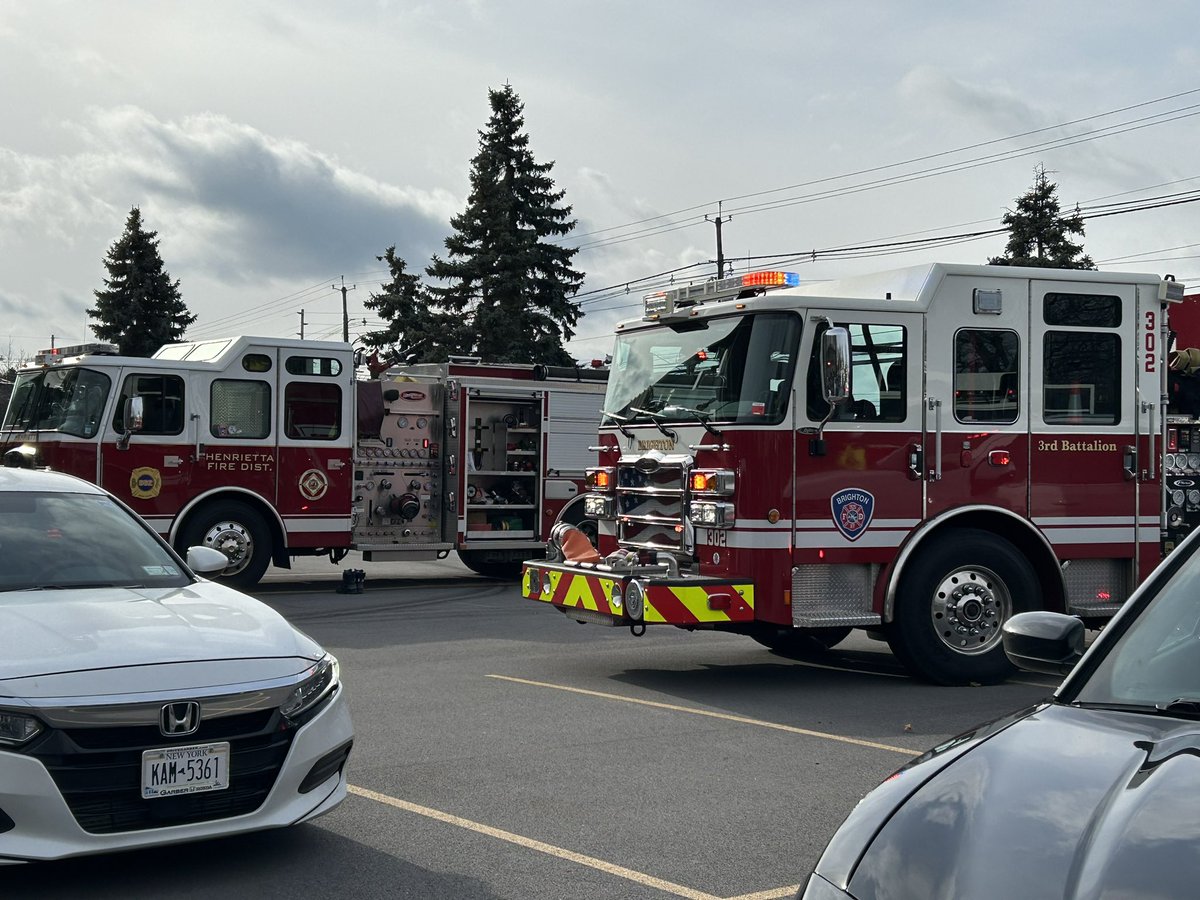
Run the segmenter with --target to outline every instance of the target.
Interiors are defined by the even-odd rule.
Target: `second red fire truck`
[[[1047,609],[1074,613],[1095,625],[1113,614],[1175,542],[1200,520],[1200,432],[1194,410],[1168,406],[1168,306],[1182,299],[1183,286],[1167,278],[1099,272],[936,264],[805,286],[792,273],[754,273],[648,296],[642,318],[618,326],[600,432],[599,465],[589,470],[586,509],[600,533],[598,551],[562,525],[551,538],[550,558],[525,564],[522,595],[554,605],[576,620],[628,626],[637,634],[656,624],[744,633],[778,650],[800,654],[837,643],[856,627],[885,639],[909,670],[938,683],[996,682],[1012,671],[1001,647],[1001,624],[1018,610]]]
[[[581,501],[584,469],[590,460],[606,372],[598,369],[483,364],[474,359],[416,366],[374,366],[372,377],[356,378],[356,356],[350,344],[252,337],[231,338],[163,346],[151,359],[122,357],[109,345],[85,345],[44,352],[34,367],[19,372],[0,432],[5,465],[46,466],[92,480],[119,496],[179,549],[200,543],[222,550],[231,560],[223,578],[244,586],[257,582],[271,562],[286,568],[294,556],[327,554],[334,563],[355,549],[367,560],[423,560],[457,553],[465,564],[484,575],[516,578],[522,560],[543,549],[547,534],[558,519],[583,523]]]

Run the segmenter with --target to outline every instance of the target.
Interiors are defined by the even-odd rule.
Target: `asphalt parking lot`
[[[1053,689],[1050,678],[1024,675],[997,687],[933,688],[905,677],[885,646],[855,634],[818,664],[776,657],[744,637],[651,629],[639,639],[624,630],[578,625],[543,605],[521,600],[515,586],[479,579],[455,562],[370,566],[363,595],[339,595],[340,569],[316,562],[269,578],[256,593],[340,657],[358,733],[350,767],[351,796],[337,811],[309,825],[237,839],[3,870],[6,897],[196,897],[631,898],[674,897],[761,900],[792,896],[839,822],[865,792],[913,755],[988,718],[1033,703]]]

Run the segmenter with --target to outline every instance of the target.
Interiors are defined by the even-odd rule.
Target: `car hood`
[[[136,690],[150,667],[192,670],[192,681],[202,668],[206,680],[221,680],[220,669],[232,670],[228,683],[295,673],[323,654],[320,647],[269,607],[241,593],[212,582],[198,582],[182,588],[156,589],[115,588],[63,591],[0,592],[0,697],[55,697]],[[263,666],[212,666],[212,662],[262,660]]]
[[[1200,874],[1195,798],[1200,795],[1200,723],[1133,713],[1079,709],[1055,705],[1036,710],[971,745],[913,789],[890,815],[879,809],[874,833],[848,882],[850,893],[859,900],[901,898],[1087,898],[1112,897],[1171,898],[1194,895]]]

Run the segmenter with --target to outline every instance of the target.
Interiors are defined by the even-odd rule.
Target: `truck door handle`
[[[1136,476],[1136,448],[1131,445],[1126,445],[1123,450],[1123,463],[1124,473],[1126,480],[1133,480]]]
[[[923,457],[924,453],[923,448],[920,444],[913,444],[908,447],[907,464],[910,474],[911,480],[921,480],[924,466]]]

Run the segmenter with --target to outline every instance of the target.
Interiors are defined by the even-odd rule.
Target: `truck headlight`
[[[615,514],[615,497],[597,494],[587,494],[584,499],[584,513],[588,518],[601,519],[613,518]]]
[[[733,504],[693,501],[689,508],[689,519],[693,524],[707,527],[724,528],[732,526],[735,520]]]

